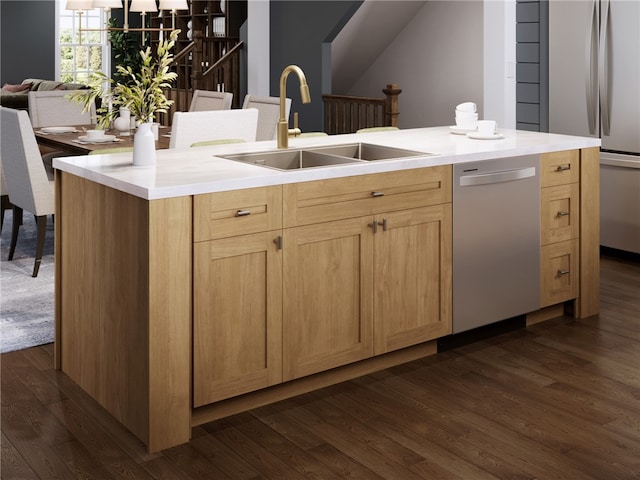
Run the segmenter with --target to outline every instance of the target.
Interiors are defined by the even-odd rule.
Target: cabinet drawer
[[[566,151],[554,152],[541,155],[541,183],[542,187],[554,186],[564,184],[579,182],[579,150],[568,150]]]
[[[272,186],[198,195],[194,196],[194,242],[260,232],[282,228],[282,186]]]
[[[400,210],[451,202],[451,165],[356,176],[283,185],[283,221],[285,227],[290,227],[363,216],[389,211]]]
[[[541,308],[545,307],[576,298],[578,294],[579,271],[578,254],[578,240],[576,239],[542,247],[541,254]]]
[[[579,184],[573,182],[572,184],[543,188],[541,191],[541,244],[546,245],[552,243],[571,239],[578,238],[579,234]]]

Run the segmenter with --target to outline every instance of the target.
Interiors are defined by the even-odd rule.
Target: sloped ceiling
[[[349,21],[333,41],[331,45],[332,83],[331,90],[333,94],[346,94],[375,60],[384,51],[424,5],[426,1],[414,0],[365,0]]]

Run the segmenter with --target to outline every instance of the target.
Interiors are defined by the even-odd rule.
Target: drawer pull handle
[[[384,196],[384,192],[374,191],[375,192],[371,192],[371,196],[374,197],[380,197]]]
[[[570,273],[570,271],[568,270],[558,270],[558,276],[566,275]]]
[[[387,219],[383,219],[382,222],[382,227],[383,231],[387,232]]]
[[[374,234],[377,233],[378,226],[378,222],[374,220],[373,223],[368,224],[368,226],[372,228]]]
[[[557,214],[558,217],[569,216],[570,214],[570,212],[566,211],[558,211]]]
[[[238,217],[247,216],[251,214],[251,211],[249,210],[239,210],[236,212],[236,216]]]
[[[282,250],[283,246],[283,237],[281,236],[277,236],[273,241],[276,245],[278,250]]]
[[[558,165],[556,169],[556,171],[561,172],[559,171],[564,171],[572,169],[570,164],[565,164],[567,165]]]

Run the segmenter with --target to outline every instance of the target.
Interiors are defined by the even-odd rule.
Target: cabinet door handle
[[[383,231],[387,231],[387,219],[383,219],[382,222],[382,227]]]
[[[556,171],[561,172],[559,171],[564,171],[572,169],[570,164],[565,164],[567,165],[558,165],[556,169]]]
[[[570,271],[568,270],[558,270],[557,275],[558,273],[558,276],[566,275],[570,273]]]
[[[249,210],[237,210],[236,215],[238,217],[251,215],[251,211]]]
[[[566,211],[558,211],[557,214],[558,217],[569,216],[570,214],[570,212]]]
[[[384,192],[377,191],[373,191],[372,193],[371,191],[371,196],[374,197],[380,197],[384,196]]]
[[[283,237],[281,236],[277,236],[273,241],[276,245],[278,250],[282,250],[283,246]]]
[[[373,223],[368,224],[368,226],[372,228],[374,234],[377,233],[378,223],[378,222],[374,220]]]

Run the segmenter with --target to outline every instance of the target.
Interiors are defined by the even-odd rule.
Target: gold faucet
[[[286,116],[286,83],[289,73],[294,72],[297,74],[300,84],[300,93],[303,104],[308,104],[311,100],[308,86],[305,75],[301,68],[296,65],[288,65],[283,71],[280,78],[280,118],[278,123],[277,136],[277,148],[282,149],[288,148],[288,137],[290,134],[295,135],[300,132],[297,126],[297,117],[294,113],[295,124],[293,129],[289,129],[289,125]]]

